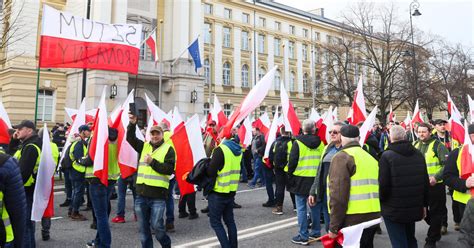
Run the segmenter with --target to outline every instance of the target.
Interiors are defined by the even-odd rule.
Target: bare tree
[[[6,0],[0,2],[0,54],[1,52],[0,60],[0,64],[4,64],[7,59],[14,59],[12,58],[8,58],[5,55],[5,50],[8,46],[25,38],[29,34],[21,28],[22,23],[21,14],[25,6],[25,1],[21,0]],[[14,56],[16,57],[21,56],[21,53]]]

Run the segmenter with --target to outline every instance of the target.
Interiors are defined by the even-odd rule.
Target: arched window
[[[242,87],[249,87],[249,69],[248,65],[244,64],[242,67],[241,74]]]
[[[309,87],[309,80],[308,75],[306,72],[303,76],[303,89],[304,93],[308,93],[310,92]]]
[[[294,72],[292,72],[294,71],[290,72],[289,90],[290,92],[294,92],[295,90],[295,79],[296,77]]]
[[[275,73],[274,84],[274,90],[278,90],[278,91],[280,90],[281,76],[281,72],[278,68]]]
[[[204,102],[203,110],[204,116],[207,116],[209,114],[210,110],[210,105],[207,101],[205,104]]]
[[[264,67],[260,67],[259,69],[258,78],[260,80],[264,77],[266,73],[266,69]]]
[[[205,59],[204,62],[204,69],[205,83],[208,84],[209,84],[211,76],[210,68],[210,64],[209,59]]]
[[[224,104],[224,113],[228,118],[231,114],[232,110],[232,105],[230,104]]]
[[[223,85],[229,86],[231,81],[231,67],[229,62],[225,62],[223,66]]]

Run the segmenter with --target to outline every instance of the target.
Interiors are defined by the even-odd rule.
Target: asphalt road
[[[270,208],[265,208],[260,205],[267,200],[265,188],[249,189],[245,184],[241,184],[235,201],[243,206],[243,208],[233,210],[239,234],[239,247],[299,247],[291,243],[290,239],[298,233],[296,215],[293,211],[289,194],[286,195],[284,207],[285,214],[280,216],[273,215]],[[52,220],[51,235],[51,241],[41,241],[41,224],[37,223],[36,238],[38,247],[85,247],[87,242],[95,237],[96,231],[89,228],[92,217],[90,211],[82,213],[90,220],[82,222],[75,222],[67,218],[67,208],[56,207],[56,217]],[[175,199],[175,224],[176,232],[170,234],[173,247],[219,247],[218,242],[213,231],[210,226],[207,216],[199,212],[199,218],[194,220],[184,219],[178,219],[177,201]],[[127,195],[126,216],[126,223],[121,224],[111,223],[112,237],[112,247],[140,247],[137,221],[133,221],[132,200],[131,192]],[[442,240],[438,243],[438,247],[456,247],[458,233],[453,230],[453,222],[449,203],[448,202],[449,221],[448,234],[442,237]],[[418,222],[416,233],[419,247],[423,247],[428,226],[423,222]],[[383,234],[375,236],[375,247],[390,247],[389,238],[382,223]],[[55,192],[55,205],[57,206],[64,201],[66,195],[62,192]],[[202,200],[202,193],[197,193],[196,205],[199,210],[206,206],[207,202]],[[115,216],[117,202],[113,200],[111,218]],[[321,243],[315,243],[310,246],[322,247]],[[155,247],[160,247],[159,243],[155,240]]]

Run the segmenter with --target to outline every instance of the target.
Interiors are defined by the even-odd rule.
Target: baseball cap
[[[159,126],[152,126],[150,130],[150,134],[151,133],[155,131],[158,132],[163,133],[163,129]]]
[[[435,125],[440,125],[438,124],[446,123],[444,124],[449,123],[445,120],[441,119],[436,119],[434,122]]]
[[[82,125],[78,128],[79,132],[86,131],[92,131],[90,130],[88,125]]]
[[[24,120],[19,124],[12,127],[15,129],[20,129],[24,127],[30,128],[31,129],[36,130],[36,126],[35,125],[32,121],[28,120]]]

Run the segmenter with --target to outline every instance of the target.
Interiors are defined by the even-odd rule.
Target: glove
[[[86,156],[81,158],[76,162],[83,166],[88,167],[93,166],[93,161],[90,157],[89,155]]]

